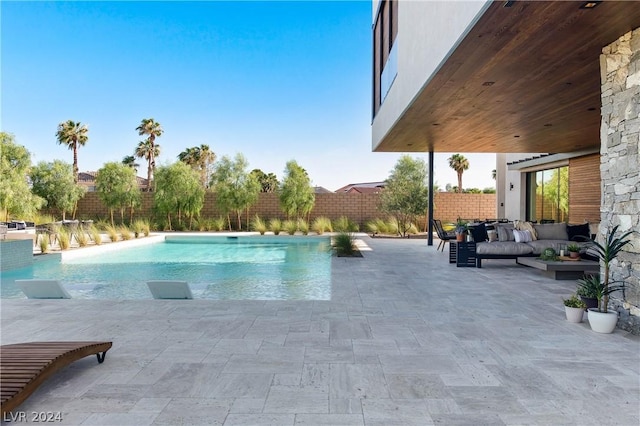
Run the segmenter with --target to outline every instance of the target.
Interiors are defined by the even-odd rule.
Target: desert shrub
[[[144,222],[141,220],[136,220],[131,224],[131,228],[134,233],[135,237],[137,238],[143,235],[144,235],[144,229],[145,231]]]
[[[53,223],[57,220],[51,215],[47,214],[41,214],[37,212],[34,212],[33,214],[26,216],[26,220],[33,222],[37,225]]]
[[[398,221],[395,217],[391,217],[384,223],[386,223],[387,231],[386,233],[391,234],[400,234]]]
[[[221,231],[226,229],[227,225],[227,219],[223,217],[219,217],[212,220],[213,227],[212,231]]]
[[[98,245],[102,244],[102,236],[100,232],[96,226],[92,225],[91,225],[88,230],[90,236],[94,243],[94,244]]]
[[[414,235],[419,233],[419,231],[417,227],[414,223],[411,223],[406,231],[407,234],[411,234]]]
[[[71,236],[69,232],[64,227],[60,227],[57,232],[57,237],[59,245],[61,250],[66,250],[70,248],[71,240]]]
[[[167,230],[180,231],[184,231],[188,229],[188,225],[187,223],[178,221],[177,223],[172,223],[171,227],[172,228]]]
[[[350,220],[345,216],[341,216],[340,218],[336,219],[333,223],[333,230],[336,232],[342,232],[346,233],[351,232],[359,232],[359,226],[354,222]]]
[[[321,235],[325,232],[332,232],[333,229],[332,226],[330,219],[326,217],[319,217],[314,220],[312,224],[311,229],[319,235]]]
[[[375,221],[371,220],[373,221],[367,221],[365,224],[365,231],[373,235],[377,234],[381,232]]]
[[[201,218],[198,222],[198,227],[199,231],[213,231],[215,227],[214,220],[209,218]]]
[[[290,235],[294,235],[297,230],[298,230],[296,221],[291,220],[285,220],[282,224],[283,229]]]
[[[80,247],[85,247],[88,243],[89,238],[85,230],[82,226],[80,226],[74,235],[75,238],[77,242]]]
[[[117,228],[109,224],[108,224],[105,229],[106,232],[110,240],[110,241],[114,242],[118,241],[119,237],[118,230]]]
[[[264,222],[257,214],[251,223],[251,229],[255,231],[261,233],[259,234],[264,235],[267,230],[267,226],[265,222]]]
[[[98,229],[104,231],[106,231],[109,226],[110,228],[111,224],[110,222],[103,219],[100,219],[96,221],[94,226]]]
[[[279,218],[274,218],[269,221],[269,228],[274,234],[275,235],[279,235],[282,229],[282,222]]]
[[[48,235],[42,234],[38,236],[39,240],[39,245],[40,249],[43,254],[48,252],[49,248],[49,239]]]
[[[118,228],[118,232],[119,232],[123,240],[131,240],[134,236],[130,229],[127,226],[123,225]]]
[[[353,234],[348,232],[339,232],[333,239],[333,245],[336,250],[338,254],[347,255],[352,255],[355,250],[355,238]]]
[[[303,219],[299,218],[297,222],[297,227],[303,234],[304,235],[308,235],[309,231],[309,225],[307,221]]]

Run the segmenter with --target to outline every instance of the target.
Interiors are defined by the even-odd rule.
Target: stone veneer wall
[[[601,162],[602,193],[600,238],[611,226],[620,225],[621,230],[633,229],[640,232],[640,156],[640,27],[622,36],[617,40],[604,48],[600,58],[602,83]],[[632,246],[628,245],[617,261],[612,266],[613,279],[626,281],[625,300],[613,299],[611,303],[622,314],[617,326],[640,335],[640,233],[636,233],[632,238]]]
[[[33,239],[23,239],[21,240],[8,240],[0,241],[0,271],[4,271],[26,267],[31,265],[33,261]]]

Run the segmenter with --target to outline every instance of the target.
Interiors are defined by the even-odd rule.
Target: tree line
[[[156,139],[162,135],[163,129],[159,123],[152,118],[142,120],[136,131],[146,138],[138,143],[133,156],[125,156],[121,162],[107,162],[97,171],[95,184],[99,197],[109,210],[112,224],[116,212],[120,212],[120,220],[124,221],[126,211],[131,222],[135,209],[141,205],[141,196],[138,182],[136,157],[147,160],[147,175],[146,190],[154,193],[154,211],[165,218],[170,230],[173,222],[192,222],[203,207],[205,190],[210,189],[217,193],[216,206],[227,215],[230,229],[232,214],[237,229],[243,229],[242,213],[257,201],[259,192],[279,192],[281,209],[289,217],[297,219],[309,214],[315,202],[314,190],[307,172],[293,160],[287,162],[282,182],[273,174],[256,169],[249,171],[248,162],[241,153],[232,158],[225,156],[218,161],[214,152],[206,145],[188,148],[178,155],[178,161],[166,166],[156,167],[155,161],[162,150]],[[85,188],[79,185],[78,160],[78,149],[88,142],[88,126],[69,120],[59,124],[56,134],[57,143],[65,145],[73,152],[73,165],[58,160],[32,165],[30,154],[26,148],[16,143],[13,135],[4,132],[0,133],[1,150],[0,169],[3,178],[0,182],[0,214],[5,221],[12,217],[30,217],[43,207],[60,212],[64,221],[68,213],[73,213],[78,201],[84,194]]]
[[[133,221],[134,210],[141,205],[141,195],[137,177],[136,157],[145,159],[147,163],[146,191],[154,192],[154,210],[157,216],[164,218],[169,230],[176,223],[190,227],[204,206],[205,191],[209,189],[216,193],[216,207],[226,216],[228,228],[232,229],[232,218],[237,230],[243,230],[243,213],[256,203],[260,192],[278,192],[281,210],[291,219],[308,218],[315,202],[314,188],[305,169],[292,160],[286,163],[283,179],[280,183],[274,174],[255,169],[249,171],[248,161],[241,153],[232,158],[225,156],[218,160],[209,146],[204,144],[186,149],[178,155],[177,161],[169,165],[157,167],[155,161],[162,151],[156,140],[163,135],[162,126],[152,118],[142,120],[136,130],[140,136],[147,136],[136,147],[133,155],[125,156],[121,162],[107,162],[96,172],[96,190],[101,200],[109,210],[112,225],[115,213],[119,212],[122,223],[127,213],[129,221]],[[85,189],[78,185],[78,149],[88,142],[88,129],[86,125],[69,120],[59,124],[56,134],[57,143],[65,145],[73,152],[73,165],[57,160],[31,165],[30,155],[26,148],[16,143],[12,134],[0,133],[2,145],[0,167],[3,178],[0,184],[0,212],[5,221],[11,216],[30,216],[44,206],[60,212],[64,221],[67,213],[73,213]],[[423,160],[404,155],[399,159],[386,182],[386,189],[382,191],[380,209],[395,218],[403,235],[417,216],[425,214],[428,203],[427,167]],[[469,166],[469,161],[458,153],[449,158],[450,165],[458,174],[458,193],[462,187],[462,174]]]

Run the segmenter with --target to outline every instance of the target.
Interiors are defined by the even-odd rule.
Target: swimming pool
[[[15,280],[32,278],[58,279],[73,298],[100,299],[137,299],[152,298],[145,282],[151,280],[183,280],[189,282],[194,298],[211,299],[257,300],[330,300],[331,254],[329,237],[273,236],[177,236],[166,236],[162,242],[62,260],[53,256],[48,259],[38,260],[31,267],[0,273],[0,297],[5,298],[25,298],[24,293],[15,285]]]

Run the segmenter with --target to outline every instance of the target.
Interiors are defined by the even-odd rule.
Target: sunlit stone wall
[[[640,232],[640,156],[640,27],[622,36],[617,40],[604,48],[600,59],[602,88],[601,157],[602,195],[600,237],[612,226],[619,225],[621,230],[631,229]],[[612,304],[621,314],[618,326],[640,335],[640,233],[632,235],[632,246],[627,246],[625,251],[613,265],[612,272],[614,280],[624,280],[626,284],[626,293],[612,300]]]

